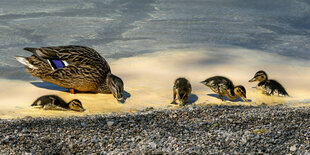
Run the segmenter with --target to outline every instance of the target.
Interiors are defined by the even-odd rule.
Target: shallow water
[[[178,77],[185,77],[190,80],[193,88],[192,96],[189,100],[197,104],[205,105],[210,104],[245,105],[245,106],[252,105],[256,106],[264,104],[271,105],[284,104],[291,107],[310,105],[310,89],[304,86],[310,85],[310,70],[306,67],[302,67],[304,63],[310,63],[307,61],[297,61],[288,57],[253,50],[226,48],[216,48],[206,47],[202,49],[160,51],[153,53],[144,54],[139,56],[117,59],[108,59],[113,73],[121,77],[124,80],[127,99],[125,104],[118,104],[111,94],[70,94],[64,89],[47,83],[43,83],[39,80],[34,81],[6,80],[0,80],[0,86],[1,107],[0,114],[0,118],[14,118],[28,116],[38,117],[77,116],[92,114],[98,114],[116,112],[134,112],[148,107],[161,108],[178,108],[178,106],[168,104],[172,101],[172,88],[174,80]],[[198,82],[215,75],[222,75],[230,78],[236,84],[244,85],[247,90],[247,97],[252,101],[246,103],[239,100],[236,102],[221,102],[218,98],[212,91]],[[56,94],[68,101],[76,98],[82,101],[84,107],[87,111],[83,113],[67,111],[46,111],[29,107],[29,106],[36,98],[49,94]],[[275,79],[282,83],[292,97],[288,98],[272,97],[268,97],[256,92],[255,87],[257,83],[251,83],[247,82],[259,69],[264,69],[271,79]],[[291,64],[300,64],[298,67]],[[225,55],[218,53],[226,53]]]
[[[30,46],[34,47],[77,44],[95,48],[100,54],[107,58],[117,58],[134,56],[140,54],[164,50],[187,49],[195,49],[210,45],[220,47],[233,47],[250,49],[270,53],[288,56],[292,58],[305,59],[310,59],[310,2],[306,0],[286,0],[276,1],[264,0],[256,1],[234,0],[193,0],[189,1],[183,0],[137,0],[133,1],[115,0],[92,0],[88,1],[78,0],[19,0],[15,1],[9,0],[0,0],[0,77],[11,79],[35,80],[24,73],[23,68],[13,57],[17,55],[30,55],[22,48]],[[219,49],[216,53],[226,55]]]

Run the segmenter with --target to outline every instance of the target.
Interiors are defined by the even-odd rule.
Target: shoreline
[[[94,115],[90,116],[61,118],[28,118],[13,120],[0,120],[1,124],[0,152],[5,154],[10,153],[46,153],[48,154],[59,153],[65,154],[70,153],[98,153],[96,154],[131,153],[135,154],[148,153],[152,154],[161,153],[210,153],[208,154],[226,153],[230,154],[237,153],[275,153],[284,154],[288,153],[297,154],[305,154],[309,153],[310,147],[308,138],[310,123],[310,107],[291,108],[280,106],[275,106],[271,107],[267,106],[222,106],[217,105],[209,106],[194,106],[196,105],[173,110],[158,110],[148,109],[136,113],[128,114]]]
[[[257,106],[262,104],[271,105],[283,104],[294,107],[299,106],[310,106],[309,89],[304,86],[309,85],[310,70],[305,66],[301,66],[309,61],[299,61],[286,57],[254,50],[230,48],[207,48],[201,49],[171,50],[161,51],[139,55],[139,56],[123,58],[115,60],[111,59],[108,60],[112,69],[112,73],[122,78],[124,82],[127,99],[124,105],[118,104],[112,94],[92,94],[86,93],[70,94],[63,88],[38,80],[33,81],[7,80],[0,79],[0,95],[1,101],[0,118],[22,118],[27,116],[36,117],[59,117],[80,116],[107,113],[137,112],[148,107],[161,108],[169,108],[169,104],[172,100],[172,87],[175,79],[179,77],[184,77],[189,80],[193,88],[192,95],[189,101],[199,105],[215,104],[234,105],[250,105]],[[245,103],[240,100],[236,102],[221,102],[217,95],[208,88],[199,82],[215,75],[225,76],[232,80],[235,85],[243,85],[247,91],[247,97],[252,101]],[[67,102],[73,99],[79,99],[86,111],[82,113],[78,113],[70,111],[46,111],[39,109],[34,109],[30,107],[31,103],[36,99],[41,96],[50,94],[58,95]],[[257,93],[255,87],[258,83],[249,83],[248,80],[252,78],[257,71],[262,69],[265,70],[271,79],[275,79],[281,83],[292,97],[288,98],[284,98],[267,96]],[[296,66],[292,66],[292,64],[301,64]]]

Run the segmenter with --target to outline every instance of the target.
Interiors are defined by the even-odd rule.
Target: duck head
[[[264,81],[268,79],[268,77],[265,71],[261,70],[257,72],[251,80],[249,80],[249,82],[253,82],[257,81],[260,82]]]
[[[118,77],[110,73],[107,75],[106,82],[108,87],[115,98],[117,99],[118,103],[123,104],[125,101],[123,97],[124,89],[124,85],[122,80]]]
[[[239,85],[235,87],[234,90],[235,95],[239,96],[244,102],[247,102],[248,101],[246,97],[246,91],[245,87],[241,86],[243,85]]]
[[[77,99],[74,99],[70,101],[69,104],[69,109],[76,111],[82,112],[86,110],[84,109],[81,102]]]

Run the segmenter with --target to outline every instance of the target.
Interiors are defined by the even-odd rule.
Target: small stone
[[[296,149],[296,145],[294,145],[290,147],[290,151],[296,151],[297,147]]]
[[[151,142],[148,144],[150,145],[152,149],[156,149],[156,144],[157,143]]]
[[[81,126],[84,126],[82,127],[86,126],[85,122],[81,122]]]
[[[112,127],[112,126],[114,123],[115,122],[109,121],[107,123],[108,127]]]

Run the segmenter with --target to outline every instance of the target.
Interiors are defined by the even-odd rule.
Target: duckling
[[[201,82],[203,84],[207,86],[213,91],[218,94],[221,100],[224,101],[223,95],[224,96],[225,96],[232,100],[233,101],[237,99],[238,97],[238,96],[245,102],[247,102],[246,95],[246,90],[242,85],[234,86],[234,83],[233,85],[232,81],[225,77],[221,76],[213,76],[215,77],[211,77]]]
[[[40,97],[36,100],[34,102],[31,106],[38,106],[43,108],[44,110],[59,109],[67,110],[70,109],[70,110],[82,112],[85,111],[81,103],[78,99],[74,99],[67,103],[62,99],[59,97],[55,95],[45,95]]]
[[[192,89],[190,82],[187,79],[183,78],[177,78],[175,82],[173,88],[173,100],[171,104],[176,104],[176,100],[179,100],[181,106],[185,105],[186,100],[190,97]]]
[[[289,96],[289,95],[283,86],[278,82],[274,80],[269,80],[267,75],[265,71],[261,70],[257,72],[251,80],[249,80],[249,82],[253,82],[257,81],[259,82],[256,88],[260,90],[263,90],[263,93],[269,96],[271,95],[283,97],[285,96]]]

